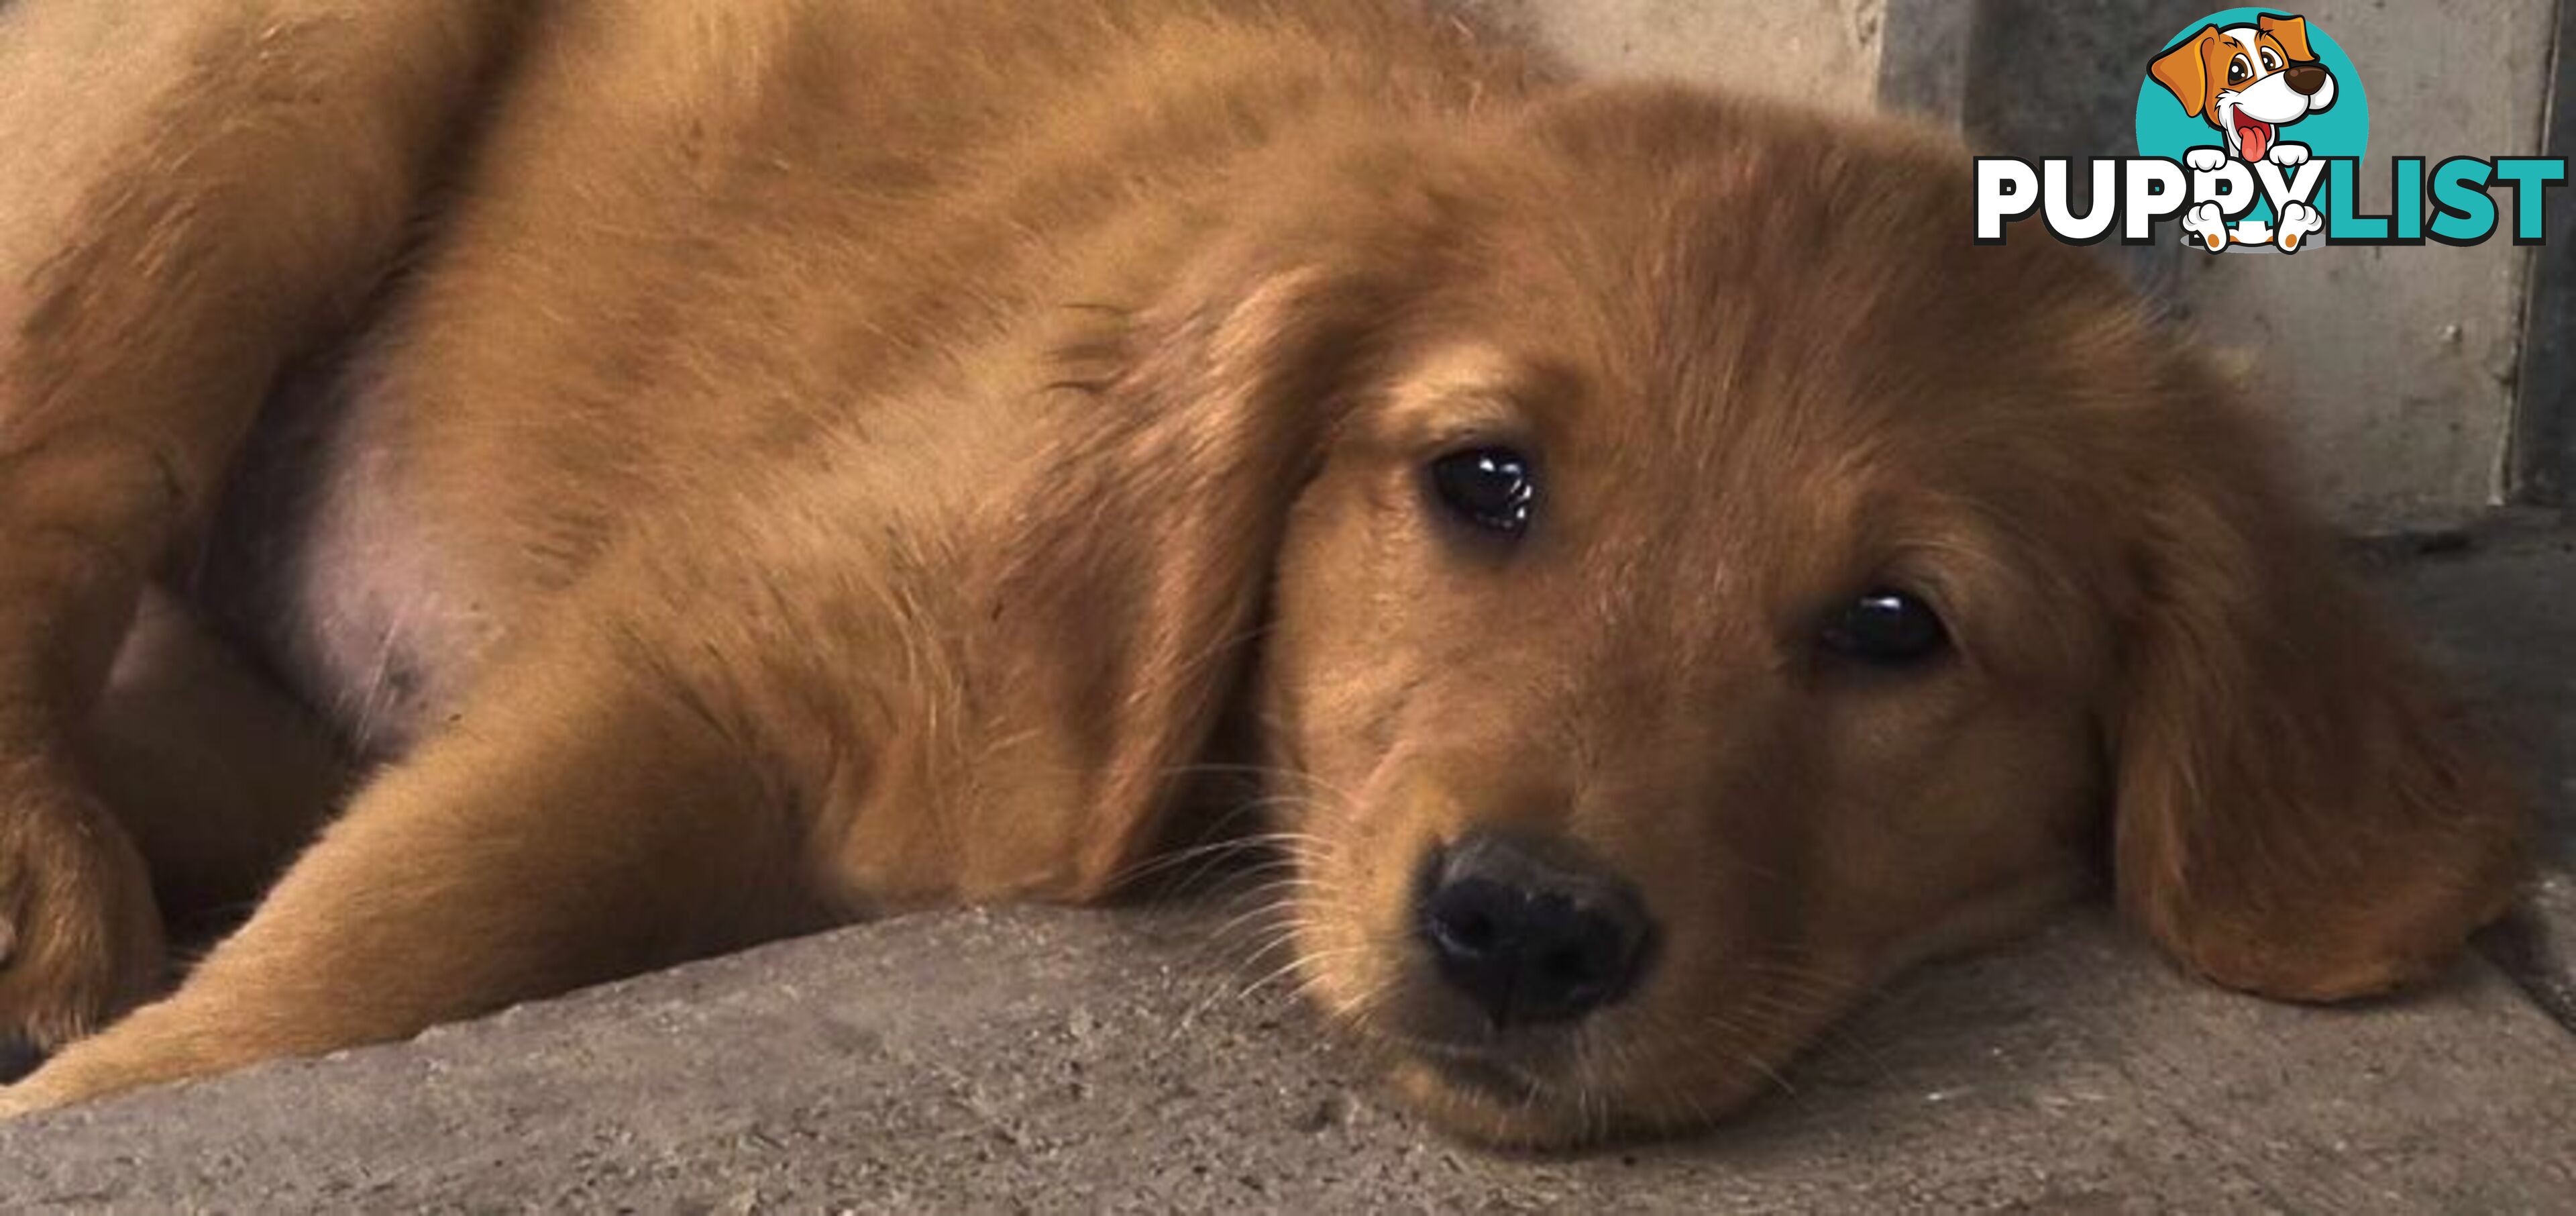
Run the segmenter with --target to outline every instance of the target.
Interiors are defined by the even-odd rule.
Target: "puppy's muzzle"
[[[1472,1001],[1495,1030],[1573,1021],[1620,999],[1633,989],[1648,964],[1655,930],[1633,886],[1600,866],[1533,843],[1480,832],[1460,838],[1428,857],[1418,891],[1416,931],[1443,982]]]

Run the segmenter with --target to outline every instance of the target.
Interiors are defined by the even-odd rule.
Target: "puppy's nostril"
[[[1598,959],[1583,951],[1571,948],[1561,948],[1547,954],[1540,964],[1547,978],[1570,988],[1597,983],[1603,970]]]
[[[1477,959],[1509,946],[1504,920],[1512,916],[1513,892],[1498,885],[1472,879],[1438,884],[1427,898],[1423,920],[1425,929],[1436,954],[1445,959]]]
[[[1496,933],[1492,920],[1482,913],[1470,911],[1442,921],[1440,927],[1444,936],[1450,944],[1462,951],[1470,953],[1483,953],[1489,951],[1494,944]]]

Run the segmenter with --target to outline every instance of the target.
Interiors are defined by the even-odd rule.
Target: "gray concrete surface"
[[[0,1200],[13,1209],[856,1211],[1897,1211],[2027,1206],[2074,1211],[2542,1211],[2576,1196],[2576,1043],[2482,964],[2423,998],[2357,1011],[2285,1007],[2215,991],[2176,976],[2125,934],[2082,916],[2006,952],[1939,970],[1900,987],[1789,1080],[1794,1086],[1712,1137],[1568,1159],[1504,1159],[1455,1146],[1375,1103],[1362,1062],[1321,1042],[1310,1018],[1275,992],[1238,996],[1242,980],[1193,915],[1032,912],[928,916],[766,948],[377,1048],[0,1126]]]

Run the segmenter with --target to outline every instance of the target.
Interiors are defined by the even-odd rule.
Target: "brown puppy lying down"
[[[2106,860],[2123,906],[2184,965],[2223,983],[2294,1000],[2354,997],[2430,976],[2510,895],[2520,809],[2346,580],[2227,385],[2075,250],[1971,245],[1965,153],[1945,140],[1662,88],[1571,88],[1524,54],[1396,1],[297,0],[189,5],[17,0],[0,23],[0,828],[0,1030],[62,1050],[0,1103],[15,1112],[377,1039],[685,957],[857,917],[967,901],[1102,898],[1197,821],[1206,774],[1257,765],[1284,808],[1298,976],[1334,1022],[1385,1048],[1402,1095],[1466,1136],[1545,1145],[1720,1116],[1891,971],[2027,923]],[[257,899],[247,923],[153,1004],[166,917]],[[332,821],[341,756],[376,768]]]

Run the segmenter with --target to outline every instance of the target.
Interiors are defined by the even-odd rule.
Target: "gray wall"
[[[1674,76],[1727,82],[1733,86],[1843,109],[1867,109],[1877,100],[1884,0],[1487,0],[1484,7],[1505,13],[1585,71],[1628,76]],[[1745,54],[1747,47],[1762,47],[1760,54]]]
[[[2210,343],[2235,354],[2299,443],[2312,485],[2345,525],[2367,531],[2452,523],[2507,499],[2531,251],[2499,239],[2474,249],[2316,247],[2294,257],[2236,251],[2215,257],[2171,247],[2110,251]],[[1987,147],[2026,156],[2128,154],[2134,102],[2147,58],[2181,27],[2225,6],[2215,0],[2123,0],[2094,4],[2022,0],[1483,0],[1483,7],[1557,47],[1581,69],[1608,74],[1685,77],[1852,110],[1881,105],[1933,113]],[[2389,154],[2536,155],[2549,99],[2556,0],[2316,0],[2273,10],[2300,13],[2336,37],[2368,82],[2373,122],[2370,158],[2361,172],[2365,207],[2385,205]]]
[[[2349,521],[2366,527],[2419,523],[2470,512],[2502,499],[2530,254],[2502,237],[2477,247],[2318,248],[2298,256],[2188,256],[2181,296],[2207,339],[2242,348],[2252,358],[2265,398],[2281,402],[2306,450],[2313,484]],[[2298,11],[2334,34],[2369,83],[2372,121],[2371,150],[2360,174],[2362,205],[2384,214],[2390,192],[2385,160],[2392,154],[2532,155],[2540,145],[2555,4],[2548,0],[2495,0],[2394,4],[2379,0],[2316,0]]]

